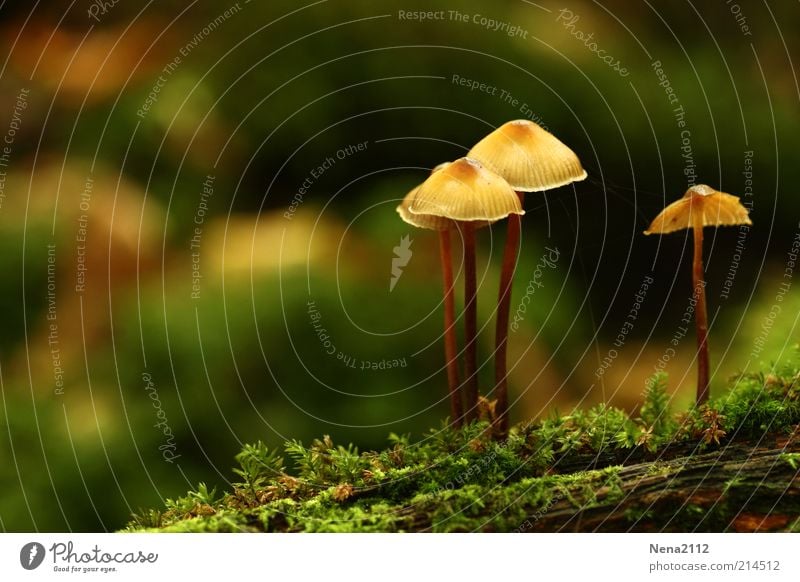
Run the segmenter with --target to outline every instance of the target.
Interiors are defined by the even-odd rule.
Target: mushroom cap
[[[454,226],[453,222],[449,219],[439,216],[422,214],[412,214],[408,208],[413,201],[420,187],[421,186],[417,186],[408,193],[397,207],[396,210],[403,221],[416,227],[421,228],[438,231],[446,230]]]
[[[443,231],[456,226],[454,221],[440,216],[421,214],[412,214],[409,209],[409,206],[414,199],[419,188],[419,185],[408,193],[397,207],[396,210],[403,221],[416,227],[421,228],[438,231]],[[438,171],[447,167],[452,162],[443,162],[434,167],[430,172],[433,173]],[[481,227],[491,224],[487,221],[482,221],[475,226]]]
[[[471,158],[462,158],[451,163],[442,169],[433,172],[415,193],[407,208],[410,213],[416,216],[423,215],[430,215],[448,218],[455,221],[485,221],[492,222],[506,217],[510,214],[524,214],[519,198],[511,186],[501,177]]]
[[[701,184],[689,188],[681,199],[667,206],[653,221],[644,234],[664,234],[694,227],[694,211],[701,214],[703,226],[714,226],[751,225],[752,223],[748,215],[748,211],[741,203],[739,198],[733,195],[715,190],[707,185]]]
[[[532,121],[526,120],[516,120],[505,123],[480,141],[468,152],[467,156],[478,160],[491,170],[505,178],[515,190],[529,192],[547,190],[585,179],[587,175],[576,154],[553,135]]]

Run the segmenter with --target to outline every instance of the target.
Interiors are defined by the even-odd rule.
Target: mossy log
[[[491,418],[456,429],[432,430],[421,442],[411,444],[410,437],[390,435],[390,446],[381,451],[365,451],[335,445],[330,437],[315,440],[307,447],[293,440],[283,447],[294,467],[287,467],[283,454],[260,443],[246,446],[236,458],[241,467],[234,470],[243,480],[221,497],[201,483],[194,492],[167,502],[165,510],[149,510],[133,518],[126,531],[211,532],[692,532],[800,531],[800,368],[790,367],[778,374],[741,375],[723,398],[674,416],[669,411],[664,382],[656,378],[648,389],[638,417],[604,405],[539,422],[518,425],[502,440],[493,435]]]
[[[621,467],[618,475],[618,487],[599,490],[581,506],[575,507],[575,500],[561,499],[555,501],[544,511],[538,510],[520,527],[520,531],[624,532],[629,531],[651,532],[722,531],[750,532],[761,531],[784,531],[800,519],[800,470],[794,456],[800,451],[800,443],[786,443],[780,449],[775,441],[770,445],[734,444],[713,452],[679,456],[667,450],[661,459]]]
[[[769,445],[733,444],[712,452],[698,454],[685,450],[665,451],[658,459],[622,466],[612,466],[576,473],[587,482],[581,487],[579,478],[574,481],[578,492],[554,486],[545,502],[538,493],[527,504],[524,493],[515,500],[514,512],[527,505],[527,517],[514,529],[496,529],[497,516],[492,503],[487,503],[484,522],[473,531],[512,531],[516,533],[568,532],[740,532],[797,531],[800,524],[800,443],[773,442]],[[423,507],[409,507],[404,510],[408,531],[436,531],[441,529],[441,523],[432,522]],[[480,516],[472,516],[472,524],[480,523]],[[595,478],[599,473],[605,476],[599,481]]]
[[[800,442],[779,435],[756,443],[730,443],[706,453],[684,445],[667,448],[656,455],[638,451],[625,459],[601,458],[572,459],[569,466],[555,467],[545,475],[487,485],[478,480],[461,488],[411,496],[404,504],[380,488],[370,487],[342,490],[341,486],[319,493],[312,502],[287,499],[252,507],[211,507],[201,504],[170,525],[158,524],[150,531],[197,532],[242,531],[292,532],[309,531],[502,532],[755,532],[800,530]]]

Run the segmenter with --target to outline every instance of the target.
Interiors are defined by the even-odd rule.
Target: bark
[[[629,457],[619,473],[619,481],[610,486],[595,488],[590,483],[589,474],[582,494],[554,492],[549,504],[531,504],[528,514],[513,528],[499,529],[493,519],[498,508],[489,508],[480,531],[512,533],[607,532],[646,532],[655,533],[796,531],[800,525],[800,442],[773,441],[764,446],[745,443],[728,445],[712,452],[698,453],[685,446],[675,447],[660,454],[643,462],[636,462]],[[577,473],[617,465],[622,461],[611,456],[604,459],[589,456],[582,462],[574,462],[574,467],[556,467],[561,474]],[[408,508],[408,531],[428,532],[437,529],[428,516]],[[788,461],[787,454],[798,454],[797,469]],[[525,506],[527,501],[523,497],[514,502]]]
[[[574,500],[558,499],[543,511],[534,512],[519,530],[534,532],[560,531],[579,532],[625,532],[630,531],[653,532],[729,531],[744,532],[787,530],[800,516],[800,471],[792,467],[785,454],[800,452],[800,443],[773,442],[770,447],[739,444],[725,446],[716,451],[688,456],[679,454],[665,460],[642,462],[623,467],[620,473],[622,494],[609,488],[595,492],[593,496],[583,500],[583,506],[575,507]]]

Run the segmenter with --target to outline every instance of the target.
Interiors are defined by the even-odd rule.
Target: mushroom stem
[[[698,373],[696,403],[698,407],[705,403],[709,396],[709,363],[707,339],[708,330],[703,261],[703,222],[702,213],[694,209],[695,211],[693,219],[694,245],[693,274],[694,295],[696,299],[695,313],[697,344],[697,369]]]
[[[454,286],[452,264],[451,237],[449,230],[439,230],[440,255],[443,277],[444,305],[444,335],[446,366],[451,410],[451,419],[455,427],[461,427],[463,413],[462,408],[457,358],[457,345],[455,331],[455,315]]]
[[[501,270],[495,337],[495,390],[497,403],[496,408],[496,429],[499,437],[506,436],[509,423],[508,416],[507,365],[507,344],[512,286],[516,265],[520,239],[521,223],[520,214],[511,214],[508,218],[506,239]],[[523,192],[517,192],[521,204],[524,200]]]
[[[477,353],[476,339],[477,335],[477,286],[474,224],[467,221],[461,223],[463,237],[465,270],[465,295],[464,299],[465,323],[465,380],[464,385],[465,401],[465,417],[468,422],[476,419],[478,402]]]

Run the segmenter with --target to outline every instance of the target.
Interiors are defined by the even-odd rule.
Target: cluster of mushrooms
[[[429,177],[405,196],[397,210],[402,219],[413,226],[438,232],[444,292],[444,347],[452,423],[458,427],[477,418],[480,398],[477,359],[477,319],[476,230],[507,218],[507,231],[501,268],[495,334],[495,379],[493,391],[492,416],[494,434],[503,436],[508,433],[507,345],[512,282],[518,257],[525,192],[545,191],[585,179],[587,175],[575,153],[550,133],[530,120],[515,120],[504,124],[477,143],[463,158],[436,166]],[[750,224],[747,212],[736,197],[701,185],[690,188],[682,199],[668,206],[653,222],[645,234],[666,233],[685,228],[694,228],[695,243],[694,270],[698,351],[697,403],[703,403],[708,395],[708,370],[707,327],[702,259],[702,226]],[[460,380],[452,256],[452,235],[455,230],[463,243],[464,271],[464,381]]]

